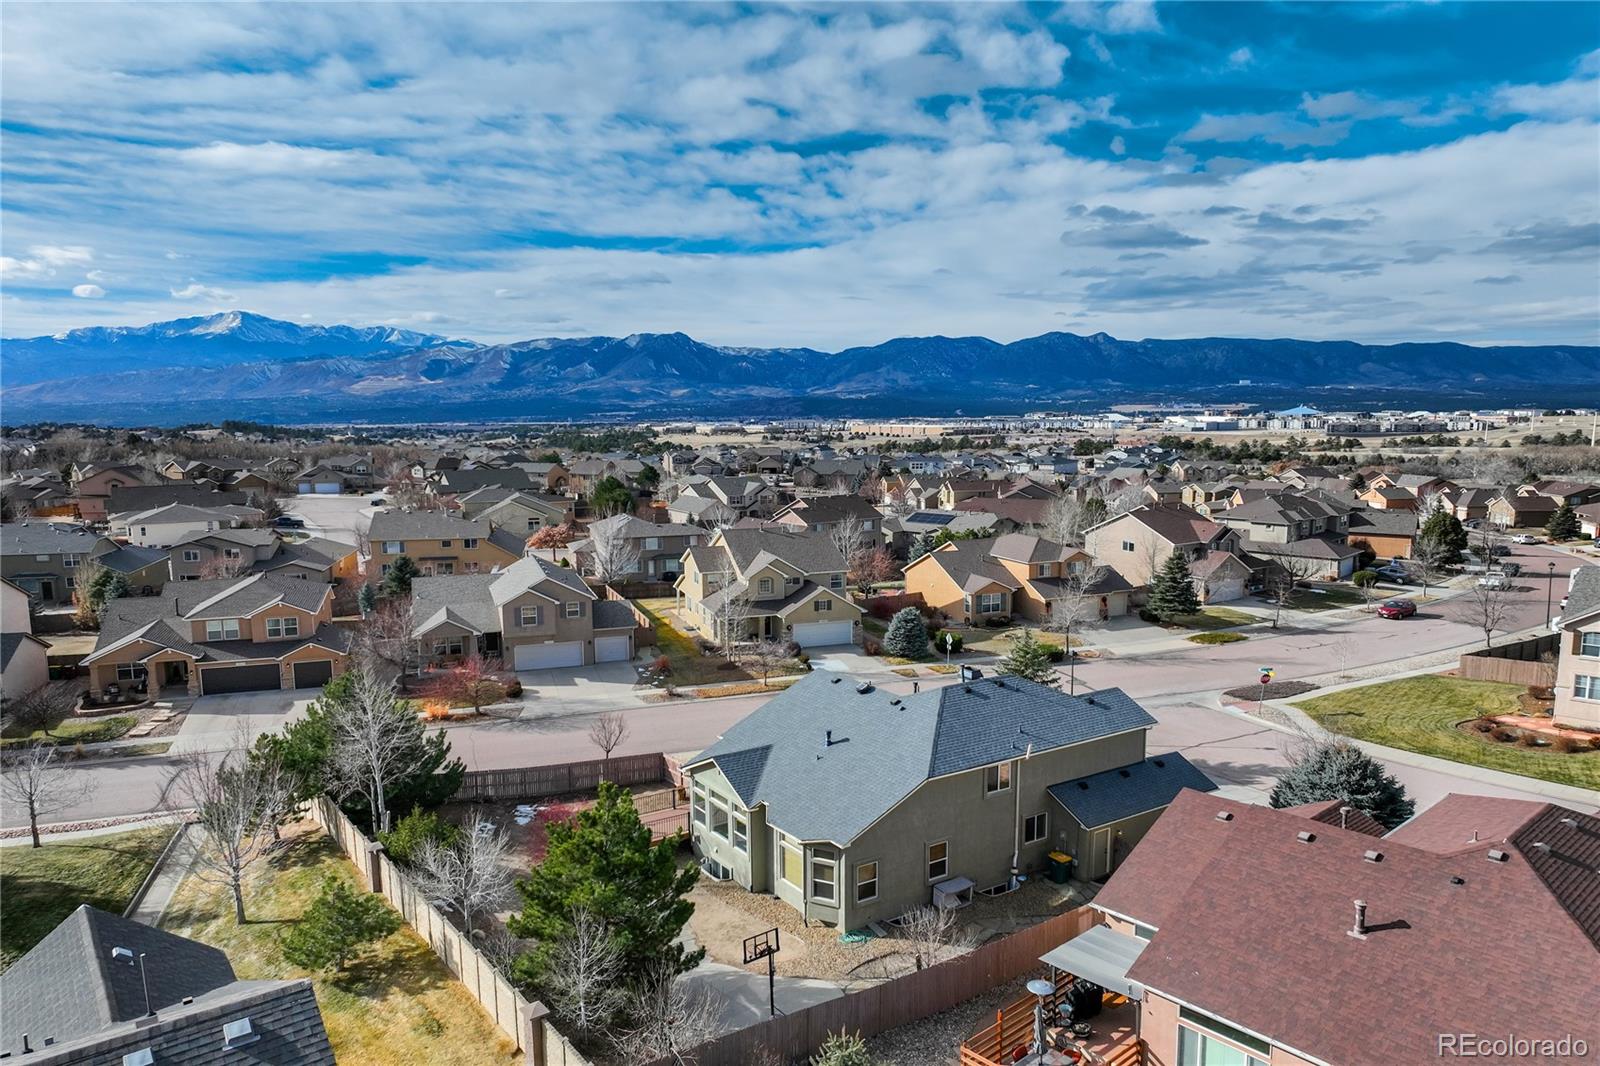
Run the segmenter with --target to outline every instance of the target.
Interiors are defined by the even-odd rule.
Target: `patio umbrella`
[[[1053,982],[1045,979],[1034,979],[1027,983],[1027,989],[1037,997],[1034,1012],[1034,1030],[1032,1048],[1033,1054],[1042,1054],[1045,1049],[1045,998],[1055,991]]]

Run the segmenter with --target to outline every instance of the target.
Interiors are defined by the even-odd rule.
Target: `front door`
[[[777,617],[773,616],[764,616],[762,623],[762,635],[764,639],[775,639],[778,634],[778,628],[781,623]]]
[[[189,664],[185,661],[168,661],[164,666],[161,683],[164,688],[174,686],[187,687],[189,672]]]

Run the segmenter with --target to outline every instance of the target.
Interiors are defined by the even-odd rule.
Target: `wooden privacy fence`
[[[406,874],[377,844],[362,833],[329,797],[321,795],[312,804],[314,818],[356,866],[360,880],[370,890],[382,894],[482,1006],[501,1031],[511,1038],[531,1063],[553,1066],[588,1066],[587,1061],[544,1019],[547,1012],[543,1005],[527,999],[499,973],[466,934],[460,931],[412,884]]]
[[[1560,634],[1544,634],[1499,646],[1461,654],[1458,663],[1458,675],[1465,678],[1512,683],[1527,686],[1554,684],[1554,670],[1552,661],[1546,661],[1545,656],[1553,657],[1557,654]]]
[[[1025,974],[1043,971],[1039,956],[1099,923],[1100,915],[1089,907],[1080,907],[931,967],[718,1037],[694,1050],[696,1066],[741,1066],[760,1059],[763,1052],[775,1052],[786,1061],[811,1056],[832,1033],[843,1031],[869,1037],[952,1008]],[[955,1059],[959,1049],[953,1043],[948,1058]],[[670,1066],[670,1060],[661,1059],[651,1066]]]
[[[665,755],[658,752],[584,761],[504,770],[467,771],[453,799],[462,801],[523,800],[595,789],[602,779],[624,786],[664,782],[668,779]]]

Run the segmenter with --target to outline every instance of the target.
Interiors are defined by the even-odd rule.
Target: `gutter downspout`
[[[1020,810],[1021,772],[1024,764],[1031,755],[1031,740],[1022,759],[1016,762],[1012,777],[1012,786],[1014,794],[1014,816],[1013,820],[1014,844],[1010,873],[1010,889],[1015,890],[1019,885],[1020,833],[1021,829]]]

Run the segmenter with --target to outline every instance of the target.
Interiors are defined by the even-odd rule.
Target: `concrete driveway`
[[[170,755],[201,750],[225,750],[236,746],[242,733],[250,744],[260,734],[279,730],[288,722],[302,715],[305,709],[321,692],[317,689],[233,693],[204,696],[195,701],[173,743]]]
[[[370,526],[374,510],[370,500],[381,492],[355,495],[302,494],[282,499],[281,504],[286,513],[298,516],[306,522],[306,533],[356,546]]]
[[[637,675],[634,662],[612,662],[581,666],[516,672],[524,687],[525,714],[544,716],[592,713],[621,708],[645,705],[644,697],[655,690],[643,687],[636,688]]]

